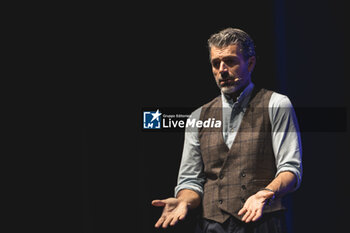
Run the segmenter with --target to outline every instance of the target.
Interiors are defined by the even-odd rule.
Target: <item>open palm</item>
[[[161,226],[161,224],[163,228],[166,228],[170,223],[170,226],[174,226],[179,220],[183,220],[185,218],[188,211],[188,206],[187,202],[179,200],[180,199],[174,198],[167,198],[169,199],[160,200],[156,200],[152,201],[152,205],[160,207],[164,207],[163,211],[161,216],[155,225],[157,228]]]

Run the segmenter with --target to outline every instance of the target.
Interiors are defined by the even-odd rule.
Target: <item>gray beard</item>
[[[230,86],[226,86],[220,87],[221,91],[225,94],[231,94],[237,91],[238,90],[238,86],[233,86],[234,85]]]

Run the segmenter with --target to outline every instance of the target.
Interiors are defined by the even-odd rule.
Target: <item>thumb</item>
[[[152,203],[153,206],[161,207],[166,205],[166,204],[165,200],[153,200]]]

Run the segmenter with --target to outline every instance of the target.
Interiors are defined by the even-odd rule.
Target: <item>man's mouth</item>
[[[231,86],[235,84],[239,81],[239,78],[228,78],[226,79],[221,79],[219,80],[219,84],[222,86]]]

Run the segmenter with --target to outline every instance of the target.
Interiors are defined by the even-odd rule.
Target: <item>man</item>
[[[164,227],[173,226],[180,220],[184,219],[189,209],[197,208],[202,203],[203,211],[203,217],[197,229],[200,232],[285,232],[283,196],[288,193],[296,190],[300,185],[302,174],[301,151],[301,141],[296,118],[292,105],[286,96],[261,88],[256,87],[251,80],[251,75],[256,62],[254,43],[248,34],[241,30],[232,28],[228,28],[210,36],[208,42],[212,71],[217,84],[222,94],[192,113],[191,118],[203,120],[211,118],[222,120],[221,128],[186,128],[184,147],[178,178],[178,184],[175,189],[175,197],[162,200],[153,200],[152,205],[164,207],[163,212],[154,227]]]

